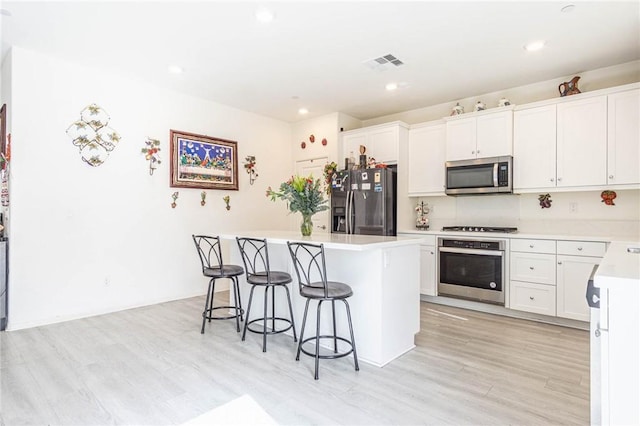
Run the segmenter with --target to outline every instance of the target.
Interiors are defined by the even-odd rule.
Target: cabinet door
[[[574,256],[558,255],[557,278],[557,316],[577,320],[586,321],[590,321],[590,312],[586,300],[586,285],[594,266],[599,264],[601,258]]]
[[[344,158],[342,160],[343,162],[345,158],[353,157],[356,164],[358,163],[359,153],[359,146],[362,145],[366,146],[367,141],[366,136],[366,132],[359,129],[356,133],[348,134],[342,136],[343,146],[343,154]]]
[[[420,293],[431,296],[436,296],[436,265],[435,246],[421,246],[420,258],[421,266]]]
[[[451,120],[446,123],[446,161],[452,161],[470,159],[476,159],[476,117]]]
[[[377,162],[390,162],[397,163],[398,159],[399,126],[395,125],[388,128],[379,129],[368,131],[367,140],[365,144],[367,148],[366,154],[368,158],[371,157],[375,158]]]
[[[476,141],[476,156],[479,158],[501,156],[509,156],[513,154],[513,112],[510,110],[479,116],[477,118]]]
[[[446,145],[445,124],[426,127],[414,128],[409,131],[408,158],[408,195],[444,194],[445,178],[445,143]]]
[[[513,143],[514,157],[513,162],[514,166],[514,189],[555,188],[556,170],[556,105],[543,106],[514,112],[514,139]]]
[[[573,187],[595,185],[605,185],[607,181],[607,96],[603,96],[557,104],[557,187]]]
[[[640,184],[640,169],[638,162],[640,155],[640,89],[608,95],[608,165],[607,172],[608,184],[612,185],[623,184]]]

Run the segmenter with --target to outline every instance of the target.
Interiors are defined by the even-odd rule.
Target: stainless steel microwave
[[[502,156],[500,157],[494,157],[455,161],[445,163],[446,173],[446,187],[445,194],[450,195],[484,194],[507,193],[512,193],[513,170],[512,163],[513,165],[512,156]]]

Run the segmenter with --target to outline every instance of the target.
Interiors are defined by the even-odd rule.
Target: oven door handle
[[[455,253],[475,255],[485,255],[499,257],[504,257],[504,251],[498,250],[492,250],[470,249],[463,249],[447,247],[439,247],[439,252],[450,253]]]

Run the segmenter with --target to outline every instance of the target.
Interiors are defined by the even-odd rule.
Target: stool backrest
[[[318,244],[295,242],[287,242],[298,279],[300,290],[305,287],[324,288],[324,297],[328,297],[328,291],[326,267],[324,248],[324,244]]]
[[[223,268],[223,262],[221,252],[220,240],[218,236],[192,235],[193,240],[199,255],[203,272],[208,268]]]
[[[269,275],[270,269],[268,252],[266,239],[246,238],[236,237],[237,242],[247,275]]]

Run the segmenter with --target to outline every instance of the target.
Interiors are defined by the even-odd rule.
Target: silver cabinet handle
[[[577,249],[578,251],[582,251],[584,249],[582,247],[578,247]]]
[[[562,262],[560,261],[559,260],[558,265],[562,265]]]
[[[554,182],[554,178],[550,178],[550,181],[553,182]]]
[[[534,245],[532,244],[529,245],[530,248],[534,248]]]
[[[600,337],[601,336],[601,332],[600,329],[596,329],[594,333],[596,337]]]
[[[613,175],[609,175],[609,179],[613,179],[615,177]]]
[[[326,225],[319,226],[318,224],[317,228],[324,230],[328,229],[327,228]]]
[[[530,270],[534,270],[534,267],[532,266],[529,267]]]
[[[531,300],[532,300],[536,299],[532,296],[529,296],[530,301]]]
[[[562,179],[563,178],[559,177],[557,178],[558,182],[562,181]]]

